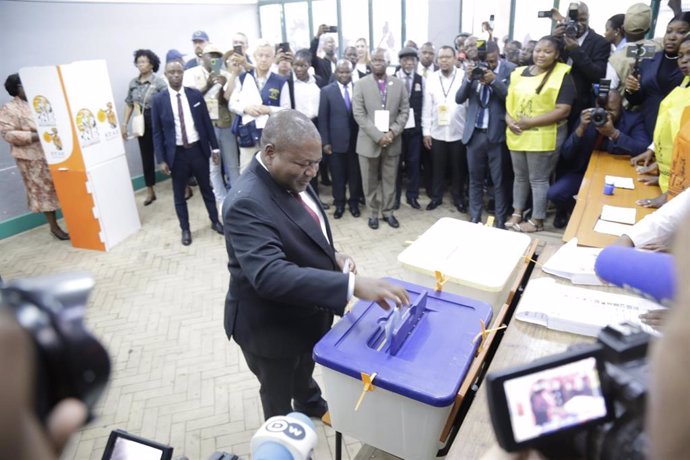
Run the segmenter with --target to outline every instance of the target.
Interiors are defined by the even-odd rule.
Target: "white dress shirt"
[[[295,109],[311,119],[317,118],[318,114],[320,99],[320,89],[316,83],[315,77],[310,75],[307,83],[298,79],[293,75],[294,92],[295,102]]]
[[[182,136],[181,126],[178,108],[177,95],[180,94],[181,98],[181,103],[188,143],[191,144],[199,140],[199,135],[195,127],[194,121],[191,114],[190,106],[183,87],[178,93],[171,88],[169,88],[169,93],[172,110],[174,118],[175,126],[176,145],[181,146],[184,144]]]
[[[246,73],[243,84],[238,77],[228,105],[230,110],[239,115],[244,115],[245,107],[251,105],[264,105],[259,88],[262,88],[270,75],[270,71],[266,78],[257,82],[252,74]],[[281,90],[279,106],[269,106],[272,113],[291,108],[291,103],[288,85],[286,81]]]
[[[427,77],[424,92],[422,116],[422,130],[424,136],[430,136],[434,139],[447,142],[453,142],[461,139],[464,130],[467,106],[467,101],[459,106],[455,101],[455,97],[461,85],[466,73],[462,69],[454,68],[449,76],[445,77],[440,69]],[[450,116],[450,123],[446,125],[439,125],[439,107],[445,103]]]
[[[631,230],[626,233],[634,243],[635,247],[639,247],[649,244],[660,244],[669,247],[681,223],[690,213],[690,189],[686,189],[654,212],[646,216],[634,225]]]

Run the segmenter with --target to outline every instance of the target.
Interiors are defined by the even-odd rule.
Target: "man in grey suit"
[[[395,185],[401,148],[401,136],[409,115],[409,104],[408,95],[403,82],[397,78],[386,75],[386,69],[388,62],[384,49],[377,49],[372,56],[371,61],[372,73],[361,79],[354,85],[353,110],[354,119],[359,126],[356,149],[359,157],[363,188],[370,214],[368,224],[371,229],[377,229],[379,225],[379,214],[392,228],[399,228],[399,223],[393,214],[395,197]]]
[[[510,74],[515,68],[514,64],[499,58],[498,46],[490,40],[486,45],[486,67],[476,67],[470,63],[467,68],[466,76],[461,87],[456,95],[456,102],[460,104],[468,100],[468,110],[462,140],[467,147],[468,168],[470,177],[469,196],[471,222],[481,222],[483,199],[483,185],[488,164],[491,179],[494,184],[496,227],[503,228],[508,211],[509,198],[507,192],[510,186],[512,169],[505,142],[505,101]],[[481,78],[473,79],[472,75],[474,68],[480,68],[484,71]]]

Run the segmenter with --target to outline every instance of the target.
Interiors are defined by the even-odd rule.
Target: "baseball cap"
[[[167,52],[166,57],[166,63],[169,62],[176,60],[180,60],[183,59],[183,54],[179,51],[175,49],[171,49]]]
[[[405,47],[398,52],[398,56],[401,60],[404,57],[418,57],[418,52],[415,48],[409,47]]]
[[[215,45],[211,43],[207,43],[203,50],[204,55],[205,54],[216,53],[223,56],[223,52]]]
[[[199,30],[194,32],[191,39],[193,41],[209,41],[209,37],[207,33],[204,31]]]
[[[635,34],[641,34],[650,29],[652,13],[650,6],[643,3],[638,3],[629,7],[626,12],[623,26],[626,33]]]

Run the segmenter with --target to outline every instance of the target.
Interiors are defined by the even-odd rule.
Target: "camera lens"
[[[607,111],[603,108],[599,107],[592,110],[591,120],[594,126],[599,127],[605,125],[608,119],[608,115]]]

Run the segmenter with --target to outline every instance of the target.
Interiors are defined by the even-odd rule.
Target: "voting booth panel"
[[[105,60],[77,62],[65,65],[21,68],[20,76],[38,128],[38,133],[51,172],[73,247],[106,251],[140,228],[131,180]]]
[[[490,304],[495,314],[504,302],[531,241],[528,235],[508,231],[451,218],[441,218],[408,247],[398,255],[398,260],[406,270],[404,276],[407,281],[480,300]]]
[[[444,292],[439,292],[399,280],[388,279],[406,288],[412,302],[411,306],[385,311],[375,302],[361,300],[314,347],[314,360],[321,365],[325,396],[329,402],[330,420],[334,429],[375,447],[409,460],[427,460],[434,457],[440,446],[440,436],[455,400],[460,386],[475,356],[479,341],[473,339],[482,331],[482,322],[488,325],[492,316],[491,306],[486,303]]]

